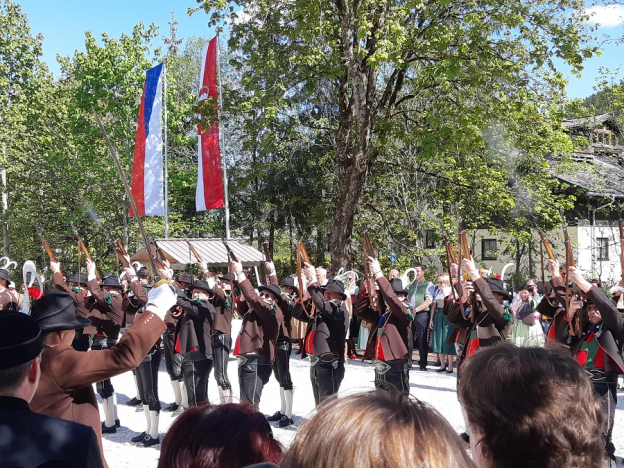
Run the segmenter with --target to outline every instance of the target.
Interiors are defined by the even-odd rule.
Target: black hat
[[[86,284],[88,281],[87,276],[83,274],[76,274],[78,275],[73,275],[69,277],[68,282],[73,283]]]
[[[100,285],[101,286],[116,287],[121,287],[118,276],[113,274],[106,274],[103,281]]]
[[[294,289],[297,293],[299,293],[299,289],[295,284],[295,280],[294,278],[289,276],[285,278],[280,282],[280,286],[287,287]]]
[[[182,283],[193,284],[194,282],[194,280],[193,275],[192,275],[188,273],[182,273],[178,278],[178,283]]]
[[[10,278],[8,270],[4,269],[0,269],[0,279],[5,279],[6,281],[10,281]]]
[[[408,295],[408,290],[404,288],[401,279],[397,278],[392,278],[394,279],[390,280],[390,284],[393,290],[397,295],[402,294],[406,296]]]
[[[330,291],[338,293],[342,295],[342,299],[345,300],[347,299],[347,296],[344,291],[344,285],[342,281],[334,279],[330,279],[325,286],[320,289],[323,291]]]
[[[40,328],[42,332],[73,330],[84,327],[90,324],[90,320],[77,316],[76,313],[73,300],[69,294],[63,291],[57,291],[52,290],[45,291],[43,297],[37,299],[31,307],[31,315]]]
[[[270,285],[263,285],[259,286],[258,290],[261,292],[266,290],[270,292],[275,295],[275,296],[278,300],[281,296],[281,290],[278,285],[272,284],[268,284]]]
[[[219,275],[219,279],[222,281],[228,281],[232,282],[234,286],[236,286],[238,285],[238,281],[236,280],[232,280],[229,273],[224,274],[226,275],[220,276]]]
[[[147,277],[148,276],[148,272],[146,267],[142,267],[136,272],[137,276],[143,276]]]
[[[18,366],[27,363],[39,355],[42,351],[41,332],[35,321],[29,315],[17,312],[7,311],[0,313],[0,369],[6,369]]]
[[[489,277],[485,279],[490,288],[492,293],[499,294],[503,296],[507,300],[511,300],[511,295],[505,291],[503,281],[500,279]]]
[[[196,282],[192,285],[191,289],[200,289],[205,291],[210,294],[213,294],[213,290],[210,286],[206,281],[201,280]]]

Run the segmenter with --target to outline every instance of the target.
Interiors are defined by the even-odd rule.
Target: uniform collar
[[[13,410],[26,411],[30,411],[28,403],[23,399],[11,396],[0,396],[0,410]]]

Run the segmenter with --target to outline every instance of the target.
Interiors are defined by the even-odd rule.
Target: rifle
[[[300,238],[298,239],[296,246],[297,270],[297,276],[299,287],[299,300],[303,310],[310,317],[314,316],[315,309],[315,305],[312,301],[312,306],[310,312],[306,308],[303,299],[305,287],[306,283],[302,273],[302,262],[310,263],[310,260],[304,245]]]
[[[114,241],[114,247],[116,251],[117,252],[118,252],[122,262],[125,268],[127,268],[131,267],[131,266],[130,262],[126,259],[127,253],[121,241],[117,235]]]
[[[157,244],[156,241],[152,241],[150,245],[153,245],[155,250],[154,263],[155,263],[157,268],[162,270],[166,268],[163,262],[166,258]]]
[[[363,218],[360,209],[359,212],[360,221],[362,228],[362,238],[364,269],[371,310],[372,309],[377,312],[380,311],[378,294],[375,288],[375,281],[370,270],[368,262],[368,257],[376,258],[376,256],[369,236],[367,227],[363,220]]]
[[[227,241],[224,239],[222,239],[222,243],[223,243],[226,249],[228,260],[228,271],[230,278],[230,279],[233,283],[234,279],[234,274],[231,266],[231,262],[238,262],[238,260],[236,256],[229,246]]]
[[[465,226],[462,220],[459,221],[458,244],[459,261],[462,262],[463,258],[472,258],[470,251],[468,242],[466,232]],[[475,305],[477,303],[474,291],[470,296],[467,302],[471,304],[469,317],[473,323],[477,315],[477,311]],[[458,280],[461,289],[461,262],[458,266]],[[462,305],[462,314],[464,311]]]
[[[59,262],[49,245],[44,237],[42,232],[37,228],[38,234],[41,240],[43,246],[49,257],[50,261],[55,263],[59,263]],[[62,276],[63,275],[61,271],[59,269],[59,274],[60,272]]]
[[[203,263],[202,258],[190,241],[189,239],[186,239],[187,245],[188,243],[189,248],[195,257],[198,263]]]
[[[262,246],[266,262],[272,262],[272,259],[269,250],[268,243],[263,241]],[[265,270],[265,281],[267,285],[270,284],[270,279]]]
[[[621,274],[622,276],[620,285],[624,287],[624,224],[622,220],[620,218],[619,223],[620,243],[621,253],[620,260],[621,270]]]
[[[575,266],[572,247],[563,211],[561,211],[562,225],[564,240],[566,265],[565,270],[566,276],[565,280],[566,308],[566,312],[570,310],[573,298],[578,300],[578,295],[575,284],[573,287],[573,297],[570,293],[569,266]],[[582,308],[575,313],[577,320],[577,329],[575,333],[574,326],[571,320],[570,324],[571,332],[580,338],[582,331],[583,315]]]
[[[545,297],[546,295],[545,277],[544,270],[545,272],[544,257],[544,249],[545,249],[550,260],[556,261],[556,258],[549,242],[540,228],[537,226],[538,233],[541,239],[540,244],[540,254],[541,268],[542,286]]]
[[[448,236],[444,232],[444,238],[446,253],[446,262],[447,270],[449,277],[449,283],[452,289],[454,291],[452,278],[453,279],[451,266],[453,263],[457,264],[457,259],[453,250]],[[458,285],[461,289],[461,285],[459,282]],[[453,297],[455,297],[455,293],[453,292]],[[460,268],[460,265],[457,266]]]
[[[78,242],[78,248],[79,252],[82,251],[85,255],[85,256],[89,261],[94,262],[87,248],[74,225],[73,222],[70,222],[73,231],[77,238]],[[99,273],[96,266],[95,272],[96,278],[99,284],[102,281]]]

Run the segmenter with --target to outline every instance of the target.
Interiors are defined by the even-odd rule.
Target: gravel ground
[[[121,427],[116,434],[104,435],[104,446],[105,456],[110,467],[156,468],[161,445],[147,448],[131,443],[129,439],[145,430],[145,418],[142,412],[135,412],[135,408],[124,405],[135,393],[133,374],[129,372],[112,379],[113,384],[117,392],[119,415]],[[450,423],[458,433],[464,430],[462,417],[455,390],[457,374],[435,373],[430,365],[428,372],[412,371],[410,377],[411,394],[435,407]],[[294,427],[282,429],[274,427],[274,436],[288,448],[294,437],[296,429],[314,410],[314,400],[309,378],[309,360],[302,360],[293,353],[290,364],[292,379],[295,385],[294,400]],[[353,393],[374,388],[372,364],[348,360],[340,394]],[[619,467],[624,467],[621,459],[624,455],[624,392],[619,392],[619,398],[613,435]],[[279,385],[273,377],[264,388],[259,409],[266,415],[271,415],[280,409]],[[161,401],[167,404],[173,402],[173,392],[165,369],[163,359],[159,375],[159,394]],[[236,396],[238,392],[237,361],[231,356],[228,367],[229,377]],[[161,439],[175,418],[168,413],[161,413],[159,426]],[[218,401],[218,392],[216,382],[212,375],[209,382],[209,401]],[[240,326],[240,320],[233,322],[233,337]]]

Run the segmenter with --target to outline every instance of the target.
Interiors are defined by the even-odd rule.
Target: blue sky
[[[56,55],[72,55],[76,49],[84,50],[84,31],[91,30],[97,39],[104,31],[112,37],[118,37],[123,33],[130,33],[134,25],[142,21],[146,24],[154,23],[159,26],[161,36],[168,36],[169,30],[170,11],[174,9],[178,23],[178,38],[186,39],[192,36],[212,37],[214,33],[207,25],[208,16],[200,11],[189,18],[186,12],[189,7],[197,5],[194,0],[108,0],[95,2],[72,0],[14,0],[22,5],[23,11],[27,14],[33,33],[41,32],[44,36],[43,50],[45,54],[43,58],[55,75],[59,74],[59,67],[56,61]],[[569,83],[567,90],[569,97],[586,97],[593,93],[593,87],[600,67],[607,67],[613,71],[621,67],[619,78],[624,77],[624,47],[612,43],[603,45],[602,55],[587,61],[582,78],[577,78],[568,72],[564,71]],[[596,8],[594,19],[603,25],[596,33],[602,42],[604,34],[619,37],[624,36],[624,7],[612,9]]]

